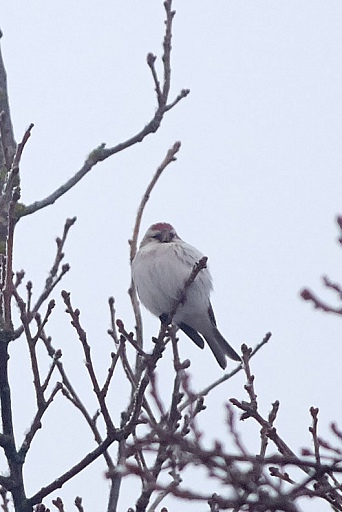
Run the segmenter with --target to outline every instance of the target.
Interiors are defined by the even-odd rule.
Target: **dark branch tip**
[[[76,222],[77,218],[75,215],[74,217],[70,218],[67,219],[65,225],[67,226],[65,227],[69,227],[71,226]]]
[[[313,418],[317,418],[319,410],[319,408],[316,408],[312,406],[311,408],[310,406],[310,414],[311,414]]]
[[[70,297],[70,292],[65,291],[67,290],[62,290],[61,295],[64,300],[68,300]]]
[[[303,300],[311,300],[312,296],[312,295],[311,291],[306,288],[302,290],[301,289],[300,296],[301,296]]]
[[[54,357],[56,360],[61,358],[62,356],[62,351],[61,349],[57,349],[54,355]]]
[[[118,319],[116,320],[116,324],[120,331],[121,330],[124,328],[124,324],[123,324],[122,320]]]
[[[156,61],[156,57],[153,53],[149,52],[147,55],[146,60],[149,67],[152,67],[153,66],[155,61]]]

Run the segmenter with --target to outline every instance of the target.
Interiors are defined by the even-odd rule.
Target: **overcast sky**
[[[104,377],[113,345],[106,333],[109,323],[107,298],[115,295],[118,314],[132,331],[134,324],[127,293],[130,277],[128,244],[140,198],[159,163],[176,140],[183,142],[178,158],[165,172],[147,206],[141,231],[157,220],[173,223],[180,236],[207,255],[214,280],[213,304],[220,330],[236,349],[244,342],[254,347],[268,330],[274,333],[271,341],[252,361],[261,412],[267,414],[275,398],[281,402],[276,428],[294,451],[311,444],[309,406],[319,406],[320,434],[336,444],[329,432],[329,423],[341,419],[341,319],[317,311],[299,298],[299,290],[308,285],[329,301],[336,298],[321,288],[320,277],[324,274],[341,283],[341,250],[335,218],[341,212],[342,166],[342,5],[341,1],[295,0],[214,0],[210,2],[176,0],[172,65],[172,97],[185,87],[192,93],[167,115],[160,130],[138,145],[96,166],[86,178],[56,204],[21,221],[16,232],[15,270],[24,268],[39,292],[55,255],[54,237],[61,234],[65,217],[79,217],[66,245],[66,259],[73,267],[61,287],[72,291],[72,300],[80,309],[99,371]],[[46,196],[79,170],[90,151],[103,142],[111,146],[138,132],[152,117],[156,104],[152,80],[145,59],[149,51],[161,56],[164,19],[162,1],[76,1],[2,0],[2,52],[7,69],[12,115],[17,141],[31,121],[36,124],[22,160],[22,200],[27,204]],[[52,480],[94,445],[85,425],[73,430],[79,416],[59,397],[33,447],[26,471],[28,495]],[[69,509],[76,494],[83,495],[85,511],[106,509],[108,484],[103,478],[104,464],[99,460],[88,473],[59,491]],[[58,307],[50,329],[56,347],[62,347],[67,367],[76,374],[75,380],[87,390],[82,367],[83,357],[57,292]],[[202,423],[208,432],[208,444],[214,436],[225,440],[224,404],[231,396],[245,400],[242,374],[217,389],[208,400]],[[11,373],[17,407],[15,418],[20,437],[32,419],[33,399],[23,369],[28,363],[23,354],[23,341],[13,346]],[[180,348],[182,358],[190,358],[193,387],[198,390],[223,374],[208,349],[201,351],[181,335]],[[252,449],[258,447],[258,429],[251,420],[238,425],[245,443]],[[146,340],[157,333],[158,322],[144,310]],[[130,488],[123,486],[120,511],[134,505]],[[325,503],[303,502],[302,511],[331,510]],[[113,395],[116,422],[128,397]],[[163,377],[173,365],[170,349],[162,360]],[[189,506],[177,504],[177,510],[206,510],[206,504]]]

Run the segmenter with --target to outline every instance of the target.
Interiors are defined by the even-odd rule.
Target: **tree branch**
[[[85,357],[85,365],[92,383],[94,392],[97,398],[106,426],[108,433],[114,430],[114,426],[105,400],[105,394],[101,393],[100,387],[95,372],[91,356],[91,350],[87,340],[87,335],[80,323],[80,311],[72,307],[69,293],[63,290],[62,295],[65,304],[67,308],[66,311],[70,316],[72,320],[71,323],[75,329],[82,345]]]
[[[54,192],[44,199],[35,202],[30,205],[23,207],[20,212],[20,217],[31,214],[53,203],[72,188],[98,163],[142,141],[148,135],[156,132],[159,128],[162,122],[165,113],[175,106],[181,99],[186,97],[190,91],[184,88],[174,101],[168,104],[170,88],[171,72],[171,56],[172,24],[175,13],[172,9],[172,0],[166,0],[164,3],[166,14],[166,26],[164,39],[162,60],[163,64],[163,84],[161,89],[154,66],[155,57],[151,54],[148,54],[147,61],[151,70],[156,89],[158,106],[152,119],[140,131],[130,138],[110,148],[106,148],[104,143],[92,151],[79,171],[71,178]]]
[[[58,237],[56,240],[57,248],[56,256],[48,277],[46,280],[44,289],[31,310],[32,288],[32,284],[30,281],[27,286],[28,294],[28,300],[26,306],[28,323],[30,323],[39,311],[41,306],[49,296],[58,283],[62,280],[63,276],[70,270],[69,264],[63,264],[61,270],[60,268],[64,255],[63,250],[70,227],[76,222],[76,217],[66,220],[64,227],[62,239]],[[19,338],[24,331],[24,326],[22,325],[16,329],[13,336],[15,339]],[[20,302],[23,301],[15,288],[12,293],[17,302],[20,309]]]
[[[62,389],[62,383],[57,383],[51,393],[49,398],[40,405],[34,418],[31,426],[29,430],[26,434],[23,442],[18,453],[21,458],[25,458],[26,455],[30,447],[34,437],[37,432],[41,427],[41,421],[45,412],[53,401],[57,393]]]
[[[233,376],[243,370],[242,364],[239,362],[235,369],[228,373],[224,375],[205,388],[201,391],[197,393],[182,404],[180,408],[182,410],[190,404],[189,400],[196,401],[200,397],[208,395],[210,391],[224,382],[231,379]],[[272,335],[269,331],[260,343],[256,345],[251,354],[250,357],[253,357],[270,339]]]
[[[102,443],[89,453],[74,466],[57,478],[47,486],[41,488],[36,494],[29,498],[28,502],[31,507],[41,502],[43,498],[60,488],[68,481],[78,474],[104,453],[109,447],[114,442],[123,438],[121,429],[116,431],[111,433]]]
[[[0,48],[0,143],[0,171],[5,166],[8,172],[11,167],[16,148],[16,143],[15,141],[10,112],[7,87],[7,79],[6,72]],[[2,188],[5,176],[5,173],[1,172],[0,183],[0,189]],[[2,33],[0,30],[0,37],[2,37]]]

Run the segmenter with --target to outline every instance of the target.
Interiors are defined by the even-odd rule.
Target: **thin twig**
[[[137,241],[138,237],[143,213],[146,205],[149,199],[151,193],[153,189],[161,175],[168,165],[176,160],[175,156],[179,151],[182,144],[178,141],[168,150],[164,159],[156,171],[144,194],[139,206],[133,231],[133,238],[129,241],[130,245],[130,261],[132,262],[136,254],[137,250]]]
[[[313,439],[314,448],[315,452],[315,458],[318,464],[322,463],[321,462],[320,451],[320,445],[318,437],[317,429],[318,421],[318,415],[319,409],[317,408],[311,407],[310,409],[310,413],[312,417],[312,422],[313,422],[311,427],[309,427],[309,431],[311,432]]]
[[[319,309],[327,313],[333,313],[338,315],[342,315],[342,307],[335,307],[330,305],[326,303],[314,294],[310,289],[306,288],[300,292],[300,294],[301,298],[312,303],[316,309]]]
[[[10,501],[7,497],[7,489],[2,486],[0,488],[0,493],[2,501],[2,503],[1,507],[3,511],[4,512],[9,512],[9,506]]]
[[[136,351],[141,357],[145,358],[147,357],[147,353],[143,350],[134,338],[134,334],[132,332],[128,333],[125,328],[123,322],[119,318],[116,322],[120,334],[133,346]]]
[[[21,141],[16,148],[16,151],[9,171],[7,174],[5,184],[4,182],[2,193],[0,197],[0,212],[8,211],[8,206],[13,199],[11,199],[14,192],[15,188],[19,187],[19,167],[23,151],[28,140],[31,134],[31,131],[33,127],[32,123],[25,132]],[[18,217],[16,212],[16,222]],[[16,202],[19,200],[20,194],[19,196]],[[13,216],[14,212],[13,210],[12,214]]]
[[[27,142],[31,135],[31,132],[35,124],[31,123],[28,128],[27,128],[21,141],[18,145],[17,147],[12,166],[12,170],[18,168],[20,163],[23,151]]]
[[[32,309],[30,305],[32,296],[32,283],[29,282],[27,286],[28,294],[28,304],[26,305],[28,322],[30,323],[35,317],[43,303],[45,302],[59,282],[61,281],[64,276],[70,269],[69,263],[63,264],[60,269],[61,262],[64,257],[63,248],[71,226],[76,222],[76,217],[66,220],[64,227],[62,239],[58,238],[56,239],[57,249],[56,256],[47,279],[46,278],[45,286]],[[21,326],[15,330],[13,335],[14,339],[19,338],[24,331],[24,327]],[[13,296],[19,297],[18,292],[17,294],[14,289]]]
[[[56,237],[57,250],[55,260],[51,269],[48,277],[45,284],[45,289],[49,289],[52,285],[52,284],[58,273],[59,268],[62,261],[64,257],[63,249],[70,229],[75,223],[77,219],[76,217],[66,219],[64,227],[63,232],[62,238]]]
[[[159,81],[155,67],[156,56],[151,53],[148,53],[147,58],[147,63],[151,71],[153,79],[155,85],[155,89],[157,96],[158,105],[161,105],[162,101],[162,94]]]
[[[131,385],[132,391],[132,399],[127,409],[125,416],[130,417],[132,410],[134,402],[134,397],[138,387],[139,381],[138,377],[133,371],[128,361],[127,356],[125,349],[125,341],[124,341],[126,337],[124,333],[125,332],[123,324],[120,320],[117,320],[120,333],[122,328],[122,340],[120,347],[120,354],[123,368],[125,372],[127,378]],[[152,425],[158,424],[157,422],[151,408],[148,403],[146,396],[144,396],[142,405],[147,414]],[[148,358],[150,356],[146,353],[144,357]]]
[[[121,440],[124,436],[128,436],[131,432],[132,425],[128,428],[124,432],[120,429],[113,431],[106,437],[102,443],[84,457],[75,465],[67,471],[58,477],[53,482],[42,488],[27,501],[32,506],[42,501],[42,499],[56,490],[62,487],[65,483],[73,478],[82,471],[99,457],[103,455],[114,442]]]
[[[119,338],[117,333],[116,324],[116,311],[114,306],[115,302],[115,301],[114,297],[110,297],[108,300],[109,307],[110,311],[111,325],[111,329],[109,333],[112,337],[114,341],[116,346],[120,345],[119,344]]]
[[[14,290],[13,293],[20,311],[20,316],[21,320],[28,346],[29,350],[33,380],[36,397],[37,406],[38,410],[43,407],[45,402],[41,384],[40,374],[36,350],[36,340],[34,340],[31,334],[30,328],[30,324],[27,312],[26,311],[26,306],[24,302],[21,298],[16,290]]]
[[[101,390],[100,391],[101,397],[105,398],[108,392],[111,381],[114,374],[114,372],[115,368],[120,356],[120,346],[119,349],[116,354],[112,352],[110,355],[111,355],[111,357],[112,361],[107,373],[107,377]]]
[[[53,505],[57,508],[59,512],[65,512],[64,507],[64,505],[62,499],[59,497],[58,497],[54,500],[52,500]]]
[[[67,375],[61,360],[61,351],[55,349],[52,345],[51,338],[47,338],[43,329],[40,336],[44,344],[49,355],[58,369],[61,376],[64,387],[62,390],[64,396],[69,399],[80,412],[86,421],[94,436],[96,442],[100,445],[103,441],[99,431],[96,425],[85,406],[76,392],[68,376]],[[113,469],[114,464],[108,452],[106,450],[103,455],[109,469]]]
[[[42,427],[41,422],[43,416],[46,411],[53,401],[58,392],[62,389],[62,383],[57,383],[51,393],[49,398],[42,403],[39,407],[29,430],[26,434],[23,442],[20,448],[19,453],[20,457],[25,457],[30,447],[36,433]]]
[[[71,323],[75,329],[82,345],[86,361],[85,365],[92,383],[94,392],[96,396],[107,428],[107,433],[115,429],[105,400],[105,395],[101,393],[100,387],[95,372],[91,356],[91,349],[88,343],[86,333],[80,323],[80,311],[72,307],[70,296],[70,293],[63,290],[62,295],[65,304],[67,308],[66,311],[71,317]]]
[[[79,512],[84,512],[84,510],[82,504],[82,498],[78,496],[77,496],[74,501],[75,505]]]
[[[9,205],[8,216],[8,231],[6,243],[6,261],[5,282],[5,286],[3,290],[4,312],[4,325],[6,330],[12,330],[13,328],[12,320],[11,303],[13,292],[13,254],[14,230],[16,221],[14,212],[16,203],[17,203],[20,197],[20,193],[19,188],[15,188],[12,194],[12,198]]]

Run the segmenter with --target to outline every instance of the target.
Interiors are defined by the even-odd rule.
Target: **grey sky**
[[[182,140],[182,149],[157,186],[146,209],[142,231],[155,221],[170,221],[182,237],[207,255],[214,280],[213,302],[220,330],[236,349],[243,342],[255,346],[268,330],[274,333],[271,341],[252,362],[261,409],[266,414],[275,398],[282,403],[276,426],[294,451],[311,444],[309,407],[319,406],[321,437],[330,437],[329,422],[341,419],[341,319],[317,312],[299,298],[299,290],[307,284],[328,300],[335,299],[321,289],[320,276],[326,273],[334,280],[341,281],[341,250],[337,242],[336,214],[341,211],[342,163],[342,77],[341,2],[309,0],[191,1],[174,1],[175,18],[172,91],[175,97],[182,88],[190,88],[192,93],[167,115],[159,132],[137,146],[100,164],[75,188],[53,206],[21,221],[17,229],[15,269],[24,268],[39,290],[54,257],[54,237],[61,234],[65,217],[78,216],[66,247],[66,259],[73,267],[63,284],[81,311],[99,370],[105,376],[112,347],[106,332],[109,325],[107,297],[115,295],[118,314],[133,331],[134,324],[127,293],[130,275],[127,239],[131,236],[136,209],[147,184],[169,147],[177,140]],[[3,56],[7,68],[12,116],[18,141],[31,121],[36,125],[25,151],[22,168],[22,199],[26,203],[45,197],[80,168],[87,154],[102,142],[112,146],[140,130],[152,117],[156,104],[152,81],[145,59],[149,50],[160,56],[164,14],[161,2],[139,1],[53,2],[4,0],[1,19]],[[28,492],[33,492],[66,469],[68,461],[76,462],[92,439],[85,427],[81,427],[76,439],[67,435],[78,415],[59,400],[65,422],[62,445],[53,411],[47,417],[29,461]],[[83,496],[86,510],[105,508],[107,496],[101,460],[84,476],[59,491],[69,508],[76,493]],[[82,368],[82,353],[60,302],[50,330],[56,347],[62,347],[67,367],[74,368],[79,385],[86,386]],[[225,436],[223,403],[233,396],[244,399],[242,375],[221,387],[209,399],[203,421],[210,437]],[[193,387],[200,389],[222,374],[207,348],[203,353],[181,335],[181,356],[192,360]],[[18,363],[18,375],[14,367],[12,378],[19,403],[34,404],[29,391],[30,377],[23,383],[21,346],[18,341],[12,356]],[[248,447],[258,446],[258,429],[250,421],[238,425]],[[146,341],[157,332],[158,322],[144,310]],[[32,413],[28,411],[15,417],[22,432],[28,427]],[[324,503],[302,503],[302,511],[330,510]],[[132,492],[123,487],[121,511],[132,505]],[[127,397],[114,397],[118,417]],[[163,371],[171,367],[171,353],[167,352],[162,361]],[[189,504],[182,504],[176,510],[190,510]],[[191,510],[205,510],[196,504]],[[41,441],[45,452],[37,450]]]

